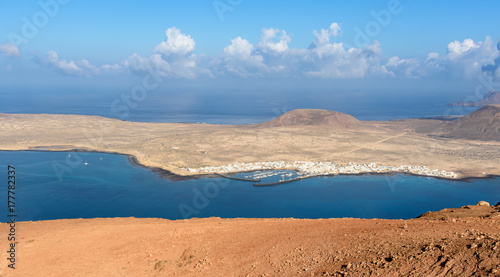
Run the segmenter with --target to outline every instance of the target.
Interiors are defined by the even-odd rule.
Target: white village
[[[297,171],[297,175],[305,177],[325,175],[352,174],[379,173],[402,173],[425,176],[456,179],[460,176],[454,172],[436,169],[431,169],[424,166],[410,166],[406,165],[396,166],[378,165],[375,163],[370,163],[358,164],[350,162],[345,165],[337,164],[333,162],[318,162],[296,161],[292,162],[278,161],[276,162],[238,163],[220,166],[211,166],[196,168],[186,168],[190,173],[207,174],[216,173],[221,174],[243,172],[265,170],[293,170]]]

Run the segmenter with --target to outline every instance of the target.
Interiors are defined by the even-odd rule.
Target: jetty
[[[218,173],[214,173],[215,175],[225,178],[233,180],[245,181],[250,182],[259,182],[262,180],[258,179],[251,179],[241,178],[229,176],[222,174]]]
[[[288,183],[298,181],[309,178],[316,177],[319,175],[311,175],[309,176],[304,176],[290,179],[286,180],[281,180],[277,182],[267,183],[257,183],[252,186],[254,186],[258,187],[269,186],[273,186]]]

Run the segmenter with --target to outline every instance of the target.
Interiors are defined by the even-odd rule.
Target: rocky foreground
[[[18,240],[16,270],[7,268],[6,251],[1,252],[0,276],[500,276],[500,204],[495,207],[482,202],[476,205],[425,214],[418,219],[406,220],[356,219],[226,219],[214,218],[171,221],[159,219],[122,218],[61,220],[17,223]],[[5,234],[9,227],[5,223],[0,225],[0,233]]]

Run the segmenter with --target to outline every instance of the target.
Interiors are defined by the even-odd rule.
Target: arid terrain
[[[84,149],[92,151],[111,152],[133,155],[143,165],[165,169],[179,175],[189,175],[188,167],[197,168],[207,166],[217,166],[235,163],[249,163],[273,161],[327,161],[342,164],[353,162],[360,164],[373,162],[382,165],[397,166],[402,165],[421,166],[455,172],[462,177],[484,177],[490,175],[500,175],[499,159],[500,133],[500,105],[490,105],[455,121],[416,119],[385,121],[360,121],[349,115],[332,111],[316,110],[294,110],[266,123],[250,125],[221,125],[166,123],[148,123],[130,122],[94,116],[33,114],[0,114],[0,150],[26,150],[30,149],[59,150]],[[75,160],[67,162],[75,165]]]
[[[16,270],[7,268],[7,254],[4,250],[0,255],[1,264],[0,276],[500,276],[500,207],[471,205],[457,209],[449,209],[436,213],[429,213],[418,219],[404,220],[358,219],[345,218],[339,219],[226,219],[214,218],[179,220],[125,218],[60,220],[18,223],[17,257]],[[0,226],[0,233],[5,234],[9,227],[3,222]]]

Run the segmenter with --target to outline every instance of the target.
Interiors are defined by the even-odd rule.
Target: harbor
[[[413,166],[403,165],[399,166],[379,165],[375,163],[367,163],[359,164],[351,162],[344,165],[331,162],[317,162],[297,161],[291,162],[280,161],[276,162],[238,163],[220,166],[212,166],[196,168],[188,168],[188,173],[211,174],[217,174],[227,178],[255,182],[254,186],[262,186],[280,184],[316,176],[337,175],[350,175],[378,173],[382,174],[395,173],[401,173],[422,176],[451,179],[457,179],[461,176],[455,172],[438,169],[432,169],[425,166]],[[227,176],[222,174],[238,173],[242,172],[253,172],[251,177],[247,176],[240,178]],[[264,179],[275,175],[279,175],[283,178],[272,182],[264,183],[256,183]],[[281,174],[278,170],[287,170],[288,172]]]

